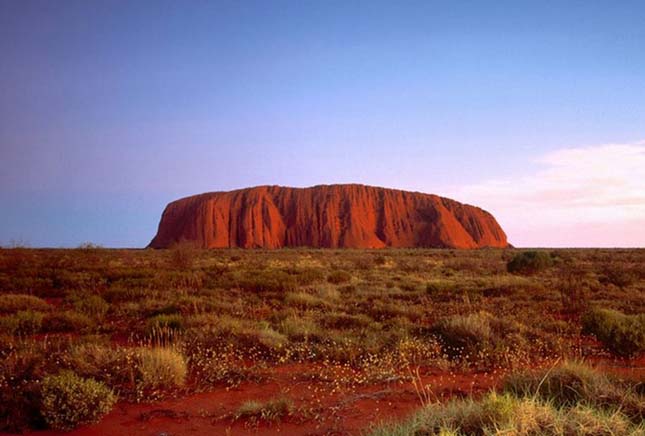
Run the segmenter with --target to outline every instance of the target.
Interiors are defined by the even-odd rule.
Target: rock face
[[[491,214],[479,208],[434,195],[352,184],[348,185],[323,185],[306,188],[294,188],[275,186],[262,186],[226,192],[208,193],[184,198],[170,203],[163,212],[157,234],[149,245],[154,248],[166,248],[179,241],[191,241],[204,248],[240,247],[245,248],[315,247],[334,248],[430,247],[457,248],[508,247],[508,241],[504,232]]]

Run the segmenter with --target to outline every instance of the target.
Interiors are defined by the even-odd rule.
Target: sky
[[[641,1],[311,1],[204,1],[0,0],[0,245],[74,247],[86,241],[110,247],[144,247],[154,235],[165,204],[191,194],[268,184],[303,187],[319,184],[358,183],[439,194],[482,207],[494,214],[515,246],[580,247],[645,246],[645,3]]]

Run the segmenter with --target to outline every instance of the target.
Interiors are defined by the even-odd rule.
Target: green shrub
[[[0,296],[0,313],[13,313],[19,311],[25,311],[29,310],[34,311],[47,311],[51,308],[45,301],[32,295],[20,294],[5,294]]]
[[[607,309],[593,309],[584,314],[582,319],[583,333],[595,335],[609,350],[618,355],[629,357],[645,351],[645,314],[635,315],[626,315],[618,311]]]
[[[337,270],[332,272],[328,275],[327,280],[329,283],[336,284],[340,284],[350,282],[352,278],[352,276],[349,272],[341,270]]]
[[[58,430],[69,430],[78,426],[97,422],[110,411],[116,401],[116,395],[102,383],[94,380],[81,378],[70,371],[65,371],[58,375],[44,377],[42,384],[42,414],[47,424],[52,428]]]
[[[533,274],[544,270],[553,265],[553,259],[549,253],[544,251],[526,251],[516,254],[507,264],[507,269],[509,273],[529,274]]]

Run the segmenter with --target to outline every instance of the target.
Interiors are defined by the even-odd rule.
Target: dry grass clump
[[[548,370],[532,371],[519,371],[507,377],[504,383],[504,390],[518,396],[533,396],[552,403],[559,407],[570,407],[580,404],[599,409],[611,411],[620,410],[623,414],[637,422],[642,422],[645,418],[645,398],[632,390],[614,382],[606,375],[593,368],[579,362],[567,361]]]
[[[149,396],[155,396],[160,390],[177,388],[184,385],[188,371],[188,366],[182,354],[172,348],[166,347],[155,347],[149,348],[145,347],[137,350],[136,355],[138,362],[138,370],[140,374],[140,380],[138,385],[138,389],[144,392]]]
[[[183,316],[179,314],[160,314],[149,318],[146,322],[145,333],[148,335],[159,335],[162,331],[167,330],[174,332],[179,332],[185,330],[185,322]]]
[[[323,334],[319,326],[314,319],[292,315],[282,320],[279,326],[279,331],[293,341],[315,341],[321,338]]]
[[[193,243],[189,241],[180,241],[172,245],[169,250],[169,266],[180,270],[191,268],[195,262],[199,252],[199,248]]]
[[[433,332],[437,335],[445,354],[452,359],[460,361],[489,363],[491,364],[505,362],[510,363],[513,359],[518,358],[527,353],[530,347],[523,334],[526,330],[524,326],[513,321],[495,318],[492,314],[485,312],[480,312],[467,315],[459,315],[441,319],[433,328]]]
[[[445,435],[469,436],[474,435],[551,435],[555,436],[570,435],[606,436],[623,435],[645,435],[645,426],[642,415],[633,414],[634,410],[626,407],[625,395],[635,395],[624,391],[621,398],[614,395],[622,389],[591,369],[579,364],[568,362],[545,373],[536,373],[529,376],[525,373],[513,375],[507,380],[504,394],[492,392],[478,401],[471,398],[454,400],[445,404],[437,403],[426,404],[423,409],[411,418],[401,424],[388,424],[375,428],[370,436]]]
[[[374,429],[369,436],[392,436],[433,435],[441,436],[502,435],[508,434],[517,435],[563,435],[563,422],[567,418],[549,404],[526,398],[520,399],[507,394],[501,395],[492,393],[477,401],[470,399],[453,400],[445,404],[433,403],[423,409],[407,421],[401,424],[391,424]]]
[[[458,357],[466,359],[475,357],[487,347],[492,337],[492,330],[490,326],[490,315],[485,313],[477,313],[464,316],[455,316],[443,319],[434,326],[435,333],[439,336],[445,351],[451,357],[456,358]]]
[[[129,391],[133,390],[133,385],[136,375],[135,350],[123,347],[115,347],[104,344],[96,343],[81,343],[72,345],[68,353],[67,360],[67,367],[74,370],[78,374],[85,377],[90,377],[103,382],[108,386],[116,389],[123,395],[127,397]]]
[[[280,396],[263,402],[252,400],[244,402],[237,410],[232,417],[236,420],[241,419],[257,424],[261,422],[274,422],[279,421],[293,414],[295,409],[291,400],[286,397]]]

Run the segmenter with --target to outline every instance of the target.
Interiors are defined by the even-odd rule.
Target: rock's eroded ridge
[[[353,184],[349,185],[323,185],[306,188],[294,188],[275,186],[262,186],[226,192],[208,193],[184,198],[170,203],[163,213],[157,234],[149,245],[155,248],[165,248],[181,241],[191,241],[204,248],[224,248],[229,247],[258,248],[306,247],[339,248],[427,247],[458,248],[508,247],[505,233],[491,214],[479,208],[434,195]]]

